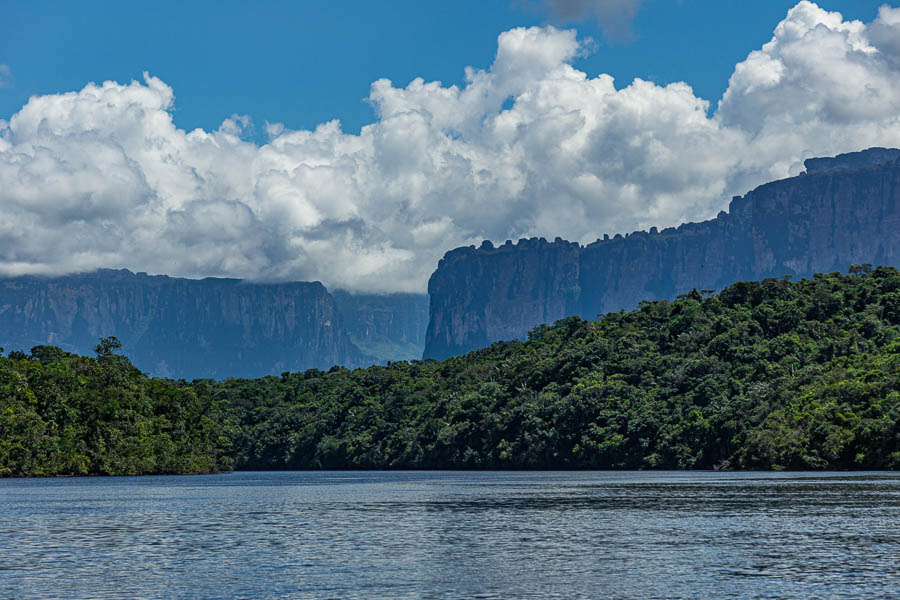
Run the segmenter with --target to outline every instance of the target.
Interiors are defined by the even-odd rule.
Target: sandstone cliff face
[[[422,355],[428,321],[428,296],[424,294],[406,294],[402,293],[381,295],[367,294],[353,294],[340,290],[332,293],[345,330],[359,350],[378,362],[418,359]]]
[[[154,375],[189,378],[201,377],[258,376],[314,367],[326,369],[336,364],[355,366],[371,362],[351,343],[332,298],[321,283],[252,284],[230,279],[192,280],[119,271],[103,270],[92,273],[53,278],[21,277],[0,280],[0,347],[29,350],[34,345],[51,344],[72,352],[91,354],[99,337],[116,335],[123,344],[123,350],[137,367]]]
[[[446,254],[429,281],[430,319],[426,338],[425,357],[442,358],[466,350],[486,346],[492,341],[522,336],[522,323],[535,324],[555,320],[571,312],[576,305],[579,296],[578,263],[579,245],[558,239],[552,243],[535,239],[521,241],[514,247],[510,242],[496,249],[487,241],[476,251],[474,247],[456,249]]]
[[[863,152],[806,161],[807,174],[763,185],[731,202],[729,209],[710,221],[599,240],[585,247],[558,239],[552,243],[537,238],[494,248],[490,243],[448,251],[428,283],[432,303],[424,356],[438,359],[472,350],[501,339],[523,338],[532,327],[576,313],[591,319],[597,314],[636,307],[642,300],[670,298],[695,288],[719,289],[738,280],[792,275],[805,277],[816,272],[843,271],[856,262],[900,266],[900,150],[872,149]]]

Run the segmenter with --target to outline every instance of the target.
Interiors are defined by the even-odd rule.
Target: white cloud
[[[499,35],[496,59],[488,70],[468,69],[461,88],[417,79],[402,88],[385,79],[373,83],[370,98],[379,118],[356,135],[344,133],[335,120],[310,131],[293,131],[278,123],[263,126],[270,141],[261,147],[243,137],[254,124],[236,114],[215,131],[177,129],[172,122],[173,90],[160,80],[146,75],[143,82],[91,84],[77,92],[34,97],[0,129],[0,273],[60,273],[106,266],[185,276],[232,276],[259,279],[322,280],[328,287],[370,291],[422,291],[441,254],[457,245],[540,235],[589,242],[602,235],[713,217],[734,196],[766,181],[795,173],[804,158],[861,149],[873,145],[900,146],[900,9],[882,8],[874,23],[849,22],[808,2],[800,2],[776,28],[773,39],[736,66],[727,91],[713,115],[685,82],[661,86],[638,79],[618,89],[609,75],[590,78],[570,65],[581,49],[574,32],[548,28],[515,29]]]

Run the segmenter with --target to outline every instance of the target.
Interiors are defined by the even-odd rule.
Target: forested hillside
[[[737,283],[716,294],[694,291],[674,301],[644,302],[637,311],[612,313],[592,322],[573,317],[534,329],[527,341],[504,342],[441,362],[413,361],[350,371],[339,367],[255,379],[199,380],[190,384],[146,378],[102,345],[97,359],[70,356],[45,346],[0,362],[0,474],[204,472],[228,467],[260,469],[350,468],[689,468],[900,469],[900,271],[862,266],[797,282],[781,279]]]
[[[794,283],[786,279],[736,283],[715,296],[695,291],[674,302],[645,302],[638,311],[608,314],[594,323],[573,317],[534,330],[526,342],[504,342],[441,362],[390,365],[362,370],[312,371],[256,380],[228,380],[220,385],[216,397],[231,408],[236,466],[240,468],[587,468],[899,468],[900,459],[900,273],[894,268],[858,268],[848,275],[833,273]]]

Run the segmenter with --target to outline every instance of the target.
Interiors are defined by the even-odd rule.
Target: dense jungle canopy
[[[95,358],[72,355],[48,345],[0,358],[0,475],[203,473],[237,469],[379,469],[384,468],[593,469],[900,469],[900,272],[893,268],[864,266],[794,282],[788,278],[736,283],[718,293],[694,290],[675,301],[644,302],[636,311],[606,314],[591,322],[575,316],[533,329],[528,340],[504,342],[444,361],[413,361],[353,370],[338,367],[252,379],[175,381],[146,377],[118,353],[114,337],[101,339]]]

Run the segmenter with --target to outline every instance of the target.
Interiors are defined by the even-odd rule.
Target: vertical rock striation
[[[589,318],[600,313],[634,308],[643,300],[670,298],[695,288],[718,289],[739,280],[844,270],[856,262],[900,266],[900,150],[874,148],[862,152],[807,160],[805,174],[760,186],[742,197],[734,197],[728,211],[709,221],[603,239],[584,247],[558,239],[553,242],[535,238],[495,247],[488,243],[448,251],[429,281],[430,315],[424,356],[439,359],[471,350],[498,340],[524,337],[533,326],[577,313]]]
[[[521,240],[516,246],[509,242],[496,248],[489,242],[484,242],[480,248],[458,248],[447,253],[429,281],[430,315],[424,357],[442,358],[487,345],[493,341],[521,336],[530,328],[521,326],[526,323],[532,325],[555,320],[574,311],[579,297],[579,244],[556,239],[552,244],[542,239]]]
[[[27,350],[36,345],[51,344],[72,352],[91,353],[99,337],[117,336],[123,344],[123,350],[137,367],[154,375],[185,378],[265,375],[314,367],[326,369],[334,365],[357,366],[371,361],[351,343],[331,295],[320,282],[253,284],[231,279],[194,280],[132,273],[126,270],[102,270],[92,273],[50,278],[30,276],[0,279],[0,346]]]

